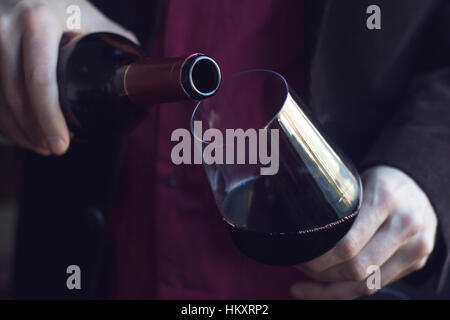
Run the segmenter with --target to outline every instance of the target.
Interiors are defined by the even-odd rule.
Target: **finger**
[[[67,150],[69,142],[69,133],[58,100],[58,89],[56,77],[56,71],[58,56],[59,41],[62,35],[62,31],[59,27],[49,11],[45,6],[35,6],[30,13],[26,14],[24,22],[23,42],[22,43],[25,84],[30,101],[32,110],[51,152],[57,155],[63,154]]]
[[[393,201],[391,201],[389,193],[379,186],[376,185],[377,182],[368,181],[365,186],[362,204],[358,215],[353,225],[347,234],[338,243],[335,247],[320,257],[298,266],[300,270],[309,273],[319,273],[334,266],[350,260],[357,256],[364,247],[386,220],[393,209]]]
[[[419,234],[407,244],[403,246],[401,250],[397,251],[379,270],[379,280],[376,275],[366,275],[365,279],[358,281],[342,281],[330,283],[307,282],[303,283],[298,283],[292,286],[291,291],[294,298],[301,299],[354,299],[361,296],[374,294],[378,290],[410,273],[420,269],[425,265],[431,250],[429,241],[421,234]]]
[[[388,284],[393,283],[408,275],[412,273],[420,270],[425,267],[426,263],[428,262],[429,256],[427,256],[415,262],[408,268],[401,273],[397,275],[391,280],[388,282],[386,283]]]
[[[432,250],[433,245],[425,234],[418,234],[414,239],[395,254],[385,265],[382,269],[382,286],[385,286],[407,275],[424,267]]]
[[[0,133],[13,141],[18,145],[24,148],[32,150],[42,155],[47,156],[50,154],[48,150],[35,145],[29,142],[26,138],[21,128],[18,124],[10,110],[5,105],[4,99],[0,97]]]
[[[17,25],[11,25],[7,18],[2,18],[0,21],[0,79],[4,107],[8,109],[14,119],[12,126],[20,126],[20,135],[26,139],[28,143],[35,145],[39,150],[47,149],[46,142],[42,138],[39,128],[31,121],[30,116],[26,111],[26,102],[21,59],[20,40],[20,36],[10,36],[18,30],[11,30],[12,27],[17,29]],[[22,147],[25,142],[21,142]]]
[[[426,263],[434,248],[435,244],[435,240],[437,225],[437,220],[435,215],[430,215],[432,216],[425,221],[426,225],[424,229],[421,233],[417,235],[413,238],[408,246],[405,246],[405,254],[410,254],[410,260],[416,259],[409,267],[393,276],[392,279],[388,279],[388,281],[393,282],[423,268],[426,264]]]
[[[362,296],[373,294],[381,288],[381,277],[379,286],[373,285],[373,283],[367,283],[370,279],[359,281],[344,281],[328,283],[314,282],[305,282],[294,284],[291,288],[291,294],[295,299],[308,300],[344,300],[355,299]]]
[[[392,214],[370,241],[356,257],[351,260],[338,265],[319,273],[312,275],[314,279],[327,282],[350,281],[361,281],[367,277],[367,271],[369,267],[374,265],[380,267],[401,248],[401,247],[422,230],[422,223],[415,215],[407,213],[398,213]]]
[[[10,22],[7,17],[2,17],[0,20],[0,62],[1,66],[0,71],[0,78],[2,86],[3,99],[10,108],[14,115],[17,115],[16,119],[17,119],[19,123],[24,113],[24,107],[23,98],[24,94],[22,78],[22,72],[19,72],[20,43],[20,37],[16,34],[15,36],[11,36],[12,32]]]
[[[292,296],[296,299],[305,300],[343,300],[354,299],[364,294],[364,287],[361,282],[342,282],[323,284],[325,283],[307,282],[295,284],[291,288],[291,292]]]

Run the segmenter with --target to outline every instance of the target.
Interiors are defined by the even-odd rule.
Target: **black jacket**
[[[445,284],[444,264],[450,243],[450,197],[448,189],[450,182],[450,36],[450,2],[442,0],[346,0],[305,0],[306,10],[298,19],[304,19],[307,26],[308,92],[304,98],[311,107],[327,133],[362,170],[372,165],[385,164],[401,169],[413,178],[429,197],[439,218],[439,236],[433,255],[425,268],[395,285],[412,297],[444,297],[435,294],[439,279]],[[14,285],[14,296],[21,298],[91,298],[104,296],[108,274],[108,250],[104,241],[108,219],[108,206],[114,193],[115,176],[120,158],[120,141],[109,141],[100,145],[93,144],[73,145],[68,154],[60,158],[44,158],[30,154],[25,165],[17,238]],[[92,1],[107,14],[137,34],[143,44],[149,49],[157,30],[161,3],[157,1],[110,1]],[[82,291],[69,291],[66,287],[66,267],[72,264],[80,265],[82,273]],[[381,9],[381,30],[369,30],[366,26],[366,7],[376,3]],[[292,42],[297,34],[292,30]]]

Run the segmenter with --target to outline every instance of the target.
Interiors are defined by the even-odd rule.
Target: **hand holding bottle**
[[[132,40],[137,41],[131,33],[107,18],[86,0],[14,0],[0,2],[0,133],[10,139],[19,146],[32,150],[42,155],[60,155],[65,153],[70,143],[69,132],[59,105],[57,78],[57,66],[60,41],[64,32],[69,31],[67,27],[67,8],[71,5],[76,5],[80,7],[82,14],[81,28],[78,33],[90,33],[98,31],[107,31],[122,35]]]

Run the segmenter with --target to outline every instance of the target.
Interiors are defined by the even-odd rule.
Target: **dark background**
[[[18,191],[20,183],[20,171],[22,160],[22,152],[16,148],[7,146],[0,145],[0,299],[8,298],[10,290],[12,274],[12,267],[15,229],[16,215],[16,209],[18,198]]]

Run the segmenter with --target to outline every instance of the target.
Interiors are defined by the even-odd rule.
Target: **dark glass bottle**
[[[200,100],[214,95],[220,85],[221,77],[217,63],[210,57],[197,53],[175,58],[152,59],[145,56],[143,49],[131,41],[117,34],[105,33],[93,33],[81,36],[65,36],[61,44],[58,66],[58,79],[60,104],[69,128],[76,138],[83,140],[123,134],[135,127],[143,118],[149,106],[153,104],[183,100]]]

